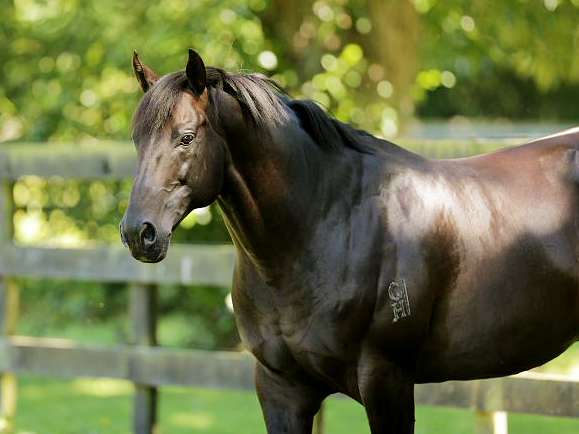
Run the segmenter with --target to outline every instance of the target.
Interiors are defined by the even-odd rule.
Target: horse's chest
[[[279,339],[283,342],[283,346],[302,369],[310,375],[335,386],[337,390],[345,391],[348,387],[348,379],[356,368],[360,342],[363,338],[367,318],[371,315],[363,301],[355,297],[343,297],[339,299],[316,300],[312,305],[298,303],[284,310],[279,319],[280,334]]]
[[[355,368],[359,345],[372,314],[372,300],[353,285],[340,287],[314,288],[304,282],[301,288],[294,287],[286,293],[280,292],[266,300],[262,297],[253,297],[255,303],[250,307],[236,310],[240,332],[246,344],[262,364],[273,370],[284,372],[288,375],[298,372],[305,373],[335,386],[337,390],[346,390],[350,371]],[[315,285],[311,278],[308,283]],[[295,282],[302,281],[296,277]]]

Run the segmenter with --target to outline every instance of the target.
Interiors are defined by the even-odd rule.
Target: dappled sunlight
[[[23,176],[16,181],[13,187],[13,197],[15,208],[13,217],[14,241],[19,245],[58,248],[86,248],[97,243],[105,242],[119,245],[119,235],[118,224],[127,205],[131,184],[130,180],[116,181],[103,181],[99,180],[81,181],[66,179],[56,176],[41,178],[37,176]],[[216,219],[211,207],[204,207],[192,211],[180,225],[186,229],[203,226],[214,227],[220,224],[220,219]]]
[[[212,217],[211,211],[209,206],[201,208],[198,208],[191,211],[180,224],[182,226],[187,229],[193,228],[192,227],[197,224],[204,225],[210,224]]]
[[[13,187],[13,196],[15,208],[13,217],[14,241],[20,245],[67,248],[85,248],[96,242],[104,242],[119,243],[118,223],[124,211],[130,187],[130,181],[77,181],[54,176],[43,178],[36,176],[23,176],[16,181]],[[200,220],[210,220],[211,216],[201,215]]]
[[[134,387],[132,383],[128,381],[108,378],[80,378],[72,381],[72,389],[77,393],[101,398],[105,398],[132,394],[134,390]]]
[[[75,248],[87,247],[88,242],[87,237],[83,230],[77,227],[72,220],[65,215],[61,210],[54,210],[47,219],[45,212],[39,211],[26,212],[19,210],[14,213],[14,238],[17,243],[24,245],[42,245],[52,247]]]
[[[570,370],[569,375],[573,376],[574,378],[579,379],[579,361],[575,363]]]
[[[195,216],[196,222],[202,225],[206,225],[211,221],[212,217],[211,210],[210,212],[210,207],[202,207],[204,208],[199,208],[192,211],[192,214]]]
[[[210,430],[214,425],[214,420],[211,414],[196,412],[198,413],[176,413],[172,415],[170,419],[171,423],[176,426],[198,430]]]
[[[0,142],[15,140],[19,138],[22,134],[22,122],[19,118],[15,117],[10,117],[4,114],[0,116]]]
[[[20,211],[16,211],[14,215],[14,220],[15,232],[14,236],[16,241],[25,244],[30,244],[46,235],[48,231],[46,218],[45,214],[39,211],[27,213]]]

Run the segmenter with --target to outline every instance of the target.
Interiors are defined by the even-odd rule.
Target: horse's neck
[[[307,240],[308,232],[315,224],[327,202],[337,199],[344,187],[340,182],[352,182],[359,170],[352,158],[324,152],[312,142],[308,135],[294,126],[273,130],[269,137],[250,134],[238,137],[251,137],[252,140],[228,143],[231,159],[226,171],[224,190],[219,200],[228,228],[237,247],[241,249],[266,273],[271,269],[279,270],[285,261],[294,257]]]

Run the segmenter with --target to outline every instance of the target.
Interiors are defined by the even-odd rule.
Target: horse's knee
[[[307,434],[311,433],[313,420],[314,417],[328,393],[314,385],[301,382],[294,382],[281,377],[258,364],[256,368],[255,384],[258,397],[266,424],[268,433],[286,433]]]
[[[374,362],[360,367],[358,373],[359,389],[361,400],[367,415],[372,433],[397,434],[410,434],[414,432],[415,413],[414,408],[414,380],[411,373],[395,364],[384,361]]]

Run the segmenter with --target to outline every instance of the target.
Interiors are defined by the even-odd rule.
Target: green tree
[[[422,31],[419,57],[422,71],[417,74],[416,85],[413,90],[413,97],[421,109],[419,113],[434,116],[438,115],[497,116],[530,119],[577,119],[579,112],[574,102],[579,94],[579,0],[505,1],[489,2],[481,0],[456,0],[452,1],[414,0],[417,10],[421,13]],[[446,84],[441,74],[447,71]]]
[[[141,95],[131,71],[130,60],[133,48],[142,52],[144,60],[163,73],[182,68],[186,58],[187,46],[197,46],[209,63],[232,69],[245,68],[258,69],[256,58],[265,43],[259,21],[253,12],[252,5],[260,5],[259,1],[206,0],[193,2],[178,0],[132,2],[128,0],[55,0],[48,2],[37,0],[15,0],[3,3],[0,36],[0,70],[2,87],[0,93],[0,139],[36,141],[85,141],[94,138],[129,138],[131,114]]]
[[[414,5],[409,0],[389,1],[377,0],[359,1],[329,0],[312,3],[304,0],[272,1],[264,12],[260,14],[267,37],[274,41],[276,52],[282,59],[276,77],[297,94],[320,102],[341,120],[371,131],[393,136],[398,130],[399,114],[407,118],[413,113],[413,105],[409,90],[412,85],[417,65],[417,36],[420,25]],[[288,17],[280,25],[278,17]]]
[[[576,115],[577,111],[570,103],[579,90],[578,32],[579,0],[498,0],[491,5],[485,0],[321,0],[314,2],[299,0],[202,0],[194,2],[177,0],[131,2],[127,0],[50,0],[7,0],[1,9],[0,40],[0,140],[53,141],[85,141],[97,138],[129,138],[130,116],[141,95],[130,70],[130,54],[136,47],[144,60],[162,73],[182,68],[187,46],[196,47],[210,64],[232,70],[262,70],[272,75],[294,95],[315,99],[331,110],[340,119],[374,132],[391,135],[415,112],[432,116],[451,114],[554,117]],[[529,107],[553,107],[562,99],[563,110],[537,109],[529,111]]]

